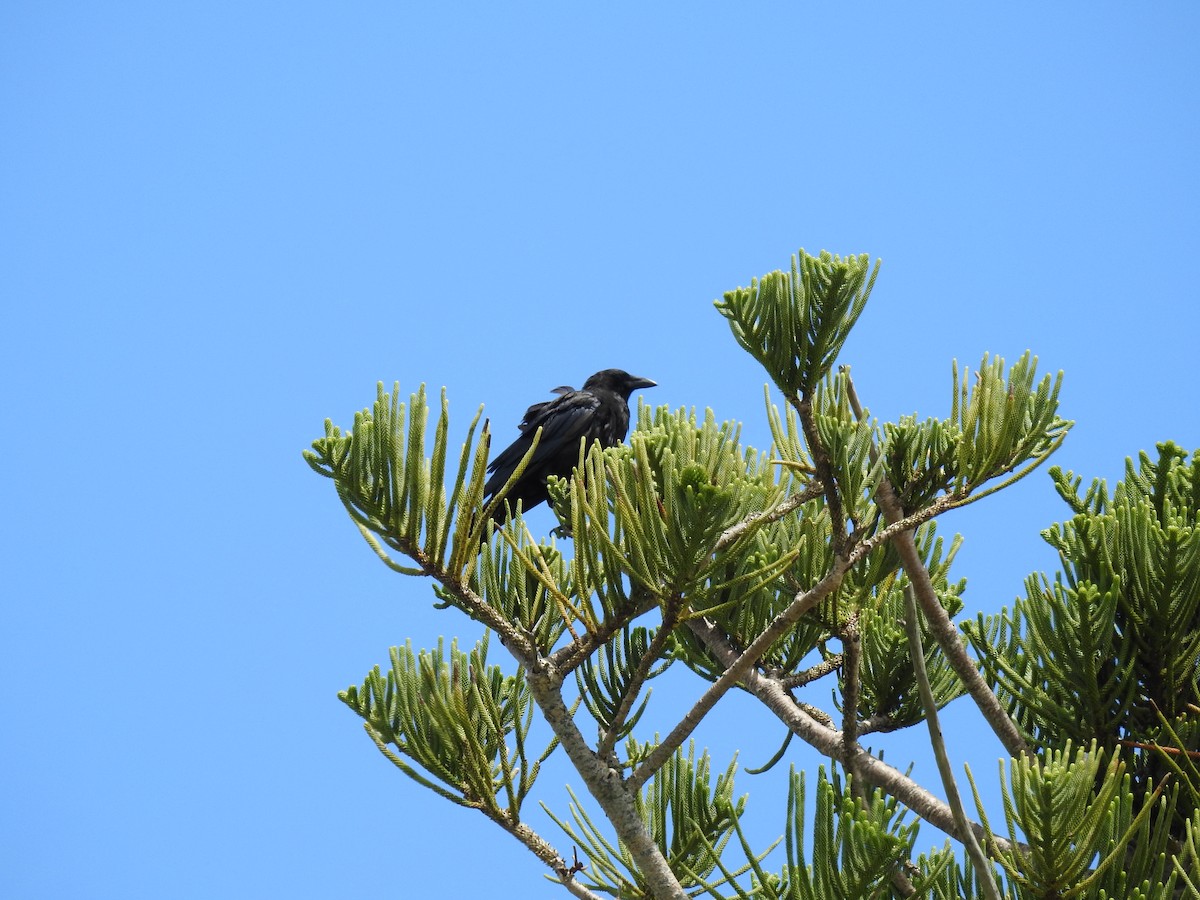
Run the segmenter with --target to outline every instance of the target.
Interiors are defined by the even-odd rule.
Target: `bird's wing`
[[[485,492],[490,493],[502,486],[528,451],[539,428],[542,434],[527,470],[532,471],[568,447],[576,446],[588,429],[600,404],[599,398],[587,392],[572,392],[548,403],[532,417],[528,416],[521,435],[489,464],[488,471],[494,473],[485,486]]]
[[[532,423],[545,413],[548,407],[556,402],[556,398],[531,405],[526,411],[518,427],[521,432],[525,432],[534,427]],[[551,394],[564,395],[574,392],[574,388],[564,385],[552,389]]]
[[[540,426],[542,433],[535,459],[540,459],[557,453],[565,447],[575,449],[580,439],[588,430],[600,405],[600,399],[593,394],[582,392],[572,392],[556,400],[539,416],[532,422],[527,430],[535,433]]]

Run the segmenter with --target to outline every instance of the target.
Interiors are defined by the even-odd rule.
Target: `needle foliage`
[[[980,613],[951,567],[964,537],[939,532],[938,516],[1006,488],[1044,463],[1071,430],[1058,408],[1063,374],[1041,374],[1031,352],[1011,363],[986,353],[973,373],[952,363],[944,405],[929,415],[879,423],[862,407],[840,352],[876,287],[878,260],[799,252],[787,270],[767,273],[715,302],[734,338],[765,369],[771,445],[759,450],[741,442],[740,426],[694,410],[640,405],[627,444],[581,446],[575,471],[548,484],[558,536],[536,537],[519,514],[497,528],[482,498],[491,438],[480,409],[461,438],[453,439],[446,393],[432,406],[423,386],[407,396],[383,387],[345,430],[328,421],[304,459],[331,484],[346,513],[380,560],[398,574],[432,582],[436,604],[484,636],[472,649],[392,647],[390,661],[338,695],[382,754],[430,796],[482,813],[547,865],[547,877],[577,898],[935,898],[1200,897],[1200,460],[1169,441],[1131,461],[1116,489],[1052,467],[1049,484],[1066,502],[1065,518],[1042,533],[1059,555],[1060,571],[1030,574],[1024,597],[994,616]],[[890,733],[917,725],[950,702],[975,703],[984,716],[978,737],[1010,751],[994,782],[1003,809],[986,809],[977,780],[970,810],[883,756]],[[782,748],[743,748],[794,767],[783,796],[755,792],[754,809],[783,818],[778,840],[759,845],[747,794],[734,794],[735,759],[717,763],[696,747],[710,714],[733,691],[745,696],[752,716],[788,735]],[[795,752],[804,743],[826,758],[809,799]],[[652,686],[668,680],[693,698],[683,709],[655,702]],[[916,844],[923,822],[952,835],[944,846],[922,852]],[[544,783],[552,756],[568,767],[570,785]],[[924,732],[939,754],[953,756],[936,727]],[[556,823],[557,840],[535,831],[537,822]],[[548,815],[529,816],[533,797]]]

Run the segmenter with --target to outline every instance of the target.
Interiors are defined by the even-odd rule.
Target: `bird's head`
[[[587,390],[600,389],[607,390],[619,395],[627,401],[634,390],[656,386],[656,382],[646,378],[631,375],[621,369],[605,369],[590,376],[584,384],[583,389]]]

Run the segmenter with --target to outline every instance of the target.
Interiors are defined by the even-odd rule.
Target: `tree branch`
[[[751,669],[777,639],[827,596],[835,591],[850,568],[877,547],[914,521],[920,522],[937,514],[936,505],[886,529],[868,539],[858,542],[847,557],[835,560],[829,572],[809,591],[798,594],[791,605],[777,616],[772,622],[735,661],[734,669],[728,668],[658,746],[628,778],[628,782],[640,787],[658,769],[695,729],[703,718],[729,689],[736,685],[743,675]],[[687,625],[698,634],[701,620],[691,619]]]
[[[798,622],[800,618],[838,587],[849,565],[846,561],[836,561],[833,569],[813,588],[798,595],[747,648],[706,691],[692,708],[667,736],[626,780],[628,784],[639,787],[662,766],[695,729],[703,718],[724,695],[750,672],[753,666],[775,641]],[[703,624],[701,619],[691,619],[687,624],[694,631]]]
[[[569,864],[555,851],[553,847],[524,822],[514,822],[505,815],[496,816],[484,808],[483,811],[488,817],[511,835],[551,869],[568,892],[582,900],[602,900],[599,896],[574,879],[577,864]]]
[[[752,513],[743,520],[725,530],[720,537],[714,547],[714,553],[721,551],[731,545],[749,530],[771,522],[777,521],[806,503],[821,496],[825,492],[822,482],[813,480],[803,491],[792,495],[774,507],[757,513]]]
[[[467,585],[442,566],[436,565],[419,548],[408,546],[401,550],[417,563],[423,575],[431,577],[459,601],[459,608],[469,616],[479,621],[498,635],[502,643],[522,665],[531,668],[538,664],[538,649],[525,633],[516,627]]]
[[[620,772],[609,766],[591,750],[575,724],[570,711],[561,697],[561,677],[543,667],[528,669],[528,682],[534,698],[570,760],[646,879],[656,900],[686,900],[687,896],[637,811],[632,793],[639,788],[623,781]]]
[[[823,677],[839,669],[843,664],[843,654],[836,654],[802,672],[792,674],[778,675],[771,673],[765,673],[777,680],[787,691],[806,685]]]
[[[639,694],[652,666],[659,658],[675,626],[675,616],[668,611],[664,616],[661,624],[632,674],[626,693],[621,702],[606,733],[602,735],[597,748],[597,755],[602,759],[614,761],[614,752],[617,736],[631,712]]]
[[[604,644],[626,625],[650,610],[654,605],[654,598],[645,590],[635,585],[630,597],[631,605],[619,614],[600,622],[595,633],[588,632],[583,638],[578,638],[548,656],[548,664],[563,677],[576,669],[592,653]]]
[[[1014,757],[1031,754],[1018,728],[1003,708],[967,653],[957,629],[938,599],[928,571],[916,546],[913,527],[893,534],[892,540],[901,558],[901,562],[914,588],[931,631],[950,664],[963,683],[1006,750]],[[885,477],[879,481],[875,499],[891,527],[912,519],[906,516],[889,479]],[[855,415],[861,419],[864,413],[851,379],[846,371],[847,396]],[[871,456],[873,461],[878,457],[878,450],[872,445]],[[948,507],[952,505],[947,497],[942,497]]]
[[[847,757],[841,733],[821,725],[800,707],[778,681],[747,667],[744,682],[744,688],[772,711],[792,732],[826,756],[836,759],[868,783],[895,797],[917,815],[960,841],[965,840],[948,805],[900,771],[860,748],[853,753],[853,761]],[[741,664],[745,655],[737,652],[716,628],[694,619],[694,630],[718,660],[730,668]],[[1002,852],[1011,848],[1011,842],[991,835],[991,839]],[[971,822],[968,827],[980,838],[986,834],[981,824]]]
[[[841,637],[843,648],[843,685],[842,698],[843,714],[842,739],[845,755],[848,760],[853,760],[858,746],[858,711],[861,689],[860,673],[861,655],[861,637],[857,625],[857,614],[853,614],[843,629]]]
[[[938,720],[936,701],[926,673],[919,618],[914,592],[910,583],[904,590],[906,604],[905,627],[910,647],[915,676],[925,715],[932,746],[947,798],[960,833],[965,837],[964,844],[988,900],[1001,900],[991,869],[975,835],[969,827]]]
[[[832,545],[835,556],[844,554],[847,537],[844,510],[840,489],[834,473],[832,461],[816,426],[812,405],[812,396],[808,395],[800,398],[793,395],[786,398],[797,411],[818,478],[823,487],[831,521]]]
[[[650,884],[655,900],[686,900],[686,895],[637,811],[632,794],[637,788],[626,786],[619,771],[611,768],[592,751],[578,729],[561,695],[563,675],[540,657],[533,643],[462,583],[450,581],[447,573],[430,564],[426,559],[410,553],[426,572],[436,578],[459,599],[468,614],[474,614],[499,635],[503,644],[526,671],[531,694],[563,749]]]
[[[914,589],[931,632],[957,675],[1008,753],[1014,757],[1031,754],[1030,750],[1019,730],[988,685],[967,653],[956,627],[937,597],[932,581],[916,546],[912,531],[904,531],[892,538]],[[889,520],[902,514],[890,485],[885,481],[880,484],[877,499]]]

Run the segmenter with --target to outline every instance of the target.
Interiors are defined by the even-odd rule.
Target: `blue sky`
[[[447,387],[459,435],[481,402],[503,439],[528,404],[603,367],[618,366],[659,381],[645,399],[744,420],[746,442],[767,445],[761,370],[736,347],[711,300],[787,262],[797,247],[883,258],[877,289],[844,353],[865,403],[880,418],[948,412],[951,363],[1034,350],[1046,371],[1066,370],[1062,414],[1079,422],[1055,461],[1088,477],[1119,475],[1125,457],[1164,439],[1200,447],[1196,393],[1197,119],[1195,52],[1199,14],[1192,4],[1006,4],[1003,9],[955,4],[157,4],[7,4],[0,11],[0,381],[11,430],[3,551],[0,894],[24,898],[459,896],[553,896],[536,861],[480,817],[437,801],[388,766],[334,696],[406,639],[430,647],[441,634],[474,641],[478,628],[432,606],[428,587],[385,570],[299,455],[330,417],[347,426],[380,382]],[[1021,592],[1024,575],[1055,563],[1037,533],[1065,513],[1042,471],[1007,492],[943,520],[967,538],[955,571],[968,579],[967,612],[994,611]],[[744,703],[698,735],[722,767],[735,746],[756,766],[777,749],[782,729]],[[959,703],[950,708],[950,751],[992,781],[1000,748]],[[766,835],[783,824],[781,783],[740,775]],[[702,688],[683,678],[662,703],[664,717]],[[544,797],[561,812],[571,774],[557,771]],[[921,741],[884,743],[901,766]],[[570,843],[541,818],[534,825],[567,853]]]

